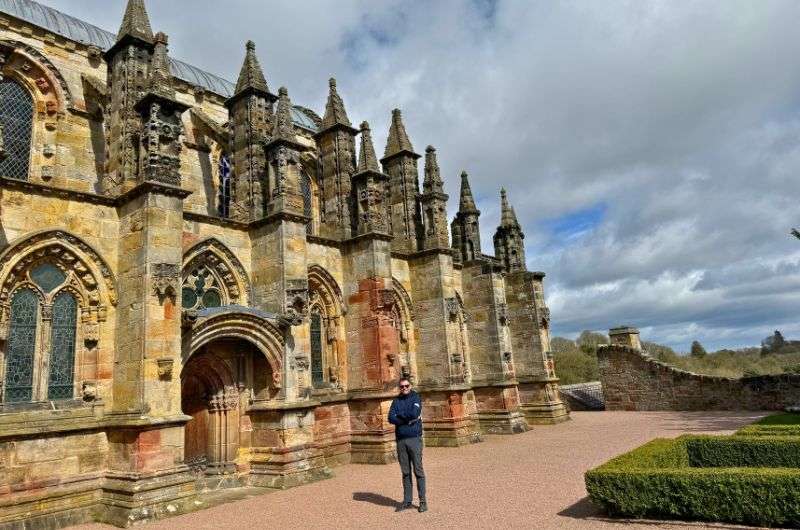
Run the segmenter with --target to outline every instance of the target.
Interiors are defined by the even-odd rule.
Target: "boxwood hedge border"
[[[628,517],[716,521],[765,526],[800,526],[800,439],[762,436],[709,436],[687,435],[674,439],[657,439],[617,457],[585,474],[586,487],[592,501],[607,510],[610,515]]]

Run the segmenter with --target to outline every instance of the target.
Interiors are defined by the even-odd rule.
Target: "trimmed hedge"
[[[672,519],[690,519],[741,523],[764,526],[800,525],[800,458],[790,455],[791,451],[799,452],[800,442],[782,439],[697,436],[683,436],[676,439],[657,439],[614,459],[585,474],[586,487],[592,501],[606,509],[610,515]],[[766,467],[750,467],[764,464],[768,458],[759,456],[759,450],[775,459]],[[691,467],[711,464],[715,467]],[[790,464],[796,467],[776,467]]]
[[[742,428],[735,433],[736,436],[772,436],[795,437],[800,436],[800,425],[764,425],[754,424]]]
[[[690,466],[698,468],[731,468],[735,467],[768,468],[800,468],[800,439],[775,437],[713,436],[682,436],[688,456]]]

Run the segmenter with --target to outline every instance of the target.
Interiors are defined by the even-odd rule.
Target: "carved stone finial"
[[[149,19],[145,6],[144,0],[129,0],[123,18],[117,37],[117,42],[121,41],[125,37],[134,37],[149,43],[153,42],[154,38]]]
[[[371,135],[371,131],[368,122],[364,121],[360,124],[361,138],[361,148],[359,154],[359,159],[357,169],[357,173],[368,171],[380,172]]]
[[[343,101],[339,95],[336,88],[336,78],[330,78],[329,83],[329,94],[320,130],[324,130],[338,125],[342,125],[348,128],[352,127],[351,123],[347,115]]]
[[[291,115],[291,111],[292,105],[288,95],[288,90],[284,87],[280,87],[278,93],[278,101],[275,116],[275,123],[273,131],[273,139],[284,139],[293,141],[295,136],[294,134],[293,123]]]
[[[509,205],[505,188],[501,188],[501,226],[507,228],[519,228],[520,226],[518,222],[513,208]]]
[[[479,213],[476,207],[466,171],[462,171],[461,176],[461,185],[460,194],[459,211],[463,213]]]
[[[400,109],[392,109],[392,117],[384,157],[384,159],[405,151],[414,154],[413,147],[408,136],[402,119],[402,115]]]
[[[507,272],[513,272],[522,270],[526,270],[524,242],[524,235],[513,208],[509,204],[505,188],[501,188],[501,222],[497,229],[493,239],[494,240],[495,254],[500,261]]]
[[[444,193],[443,186],[443,182],[440,175],[440,170],[437,159],[436,150],[433,146],[429,145],[426,149],[425,162],[425,175],[423,185],[423,189],[424,193]]]
[[[161,96],[173,99],[175,94],[172,82],[172,76],[170,70],[167,45],[168,43],[168,38],[166,34],[162,32],[158,32],[154,38],[155,44],[154,51],[151,63],[150,80],[150,91]]]
[[[237,82],[235,89],[235,96],[249,89],[264,93],[269,92],[267,83],[255,52],[255,44],[251,41],[247,41],[246,46],[246,54]]]

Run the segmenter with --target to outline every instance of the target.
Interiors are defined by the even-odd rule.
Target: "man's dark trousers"
[[[426,501],[426,493],[425,478],[422,461],[423,442],[421,437],[414,437],[412,438],[405,438],[396,440],[398,460],[401,468],[403,482],[404,504],[411,504],[413,495],[411,474],[412,468],[417,482],[418,499],[422,503]]]

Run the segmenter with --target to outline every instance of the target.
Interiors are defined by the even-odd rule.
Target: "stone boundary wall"
[[[645,352],[625,346],[609,345],[598,349],[599,371],[607,410],[652,411],[664,410],[679,411],[706,410],[782,410],[786,407],[800,404],[800,375],[792,374],[747,377],[739,379],[702,375],[681,370],[652,358]]]

